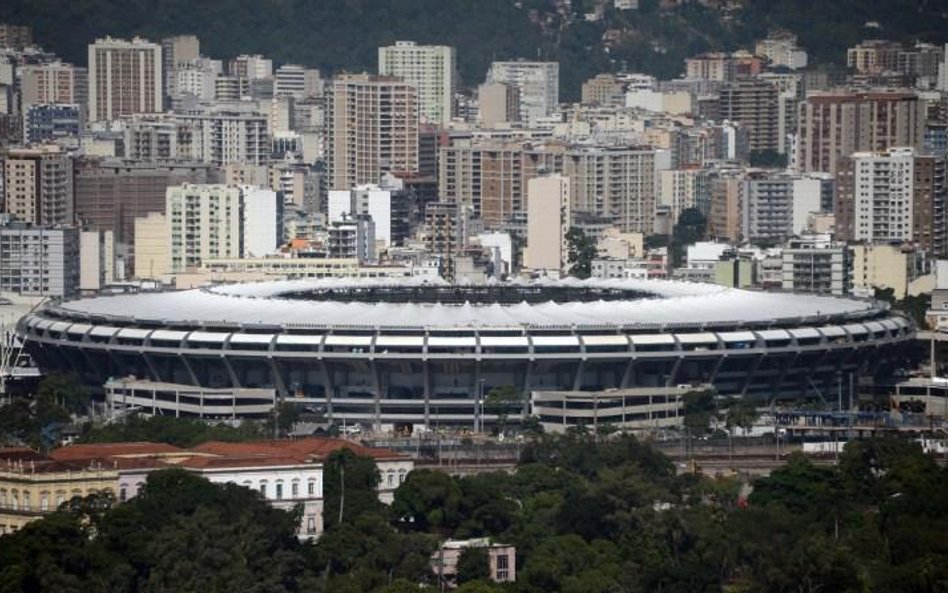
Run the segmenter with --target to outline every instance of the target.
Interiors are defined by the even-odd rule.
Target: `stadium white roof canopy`
[[[186,291],[110,296],[66,302],[51,309],[67,316],[87,316],[119,319],[130,325],[136,320],[173,325],[203,325],[226,324],[319,327],[476,328],[538,326],[632,326],[776,323],[782,320],[840,316],[858,318],[878,313],[883,305],[874,301],[826,296],[733,289],[707,284],[653,280],[549,280],[517,281],[507,284],[517,286],[566,286],[647,292],[653,297],[612,300],[503,304],[377,303],[280,298],[288,292],[336,288],[448,286],[431,280],[382,278],[279,281],[231,285]]]

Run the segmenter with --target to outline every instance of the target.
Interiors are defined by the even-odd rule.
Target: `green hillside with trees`
[[[866,37],[943,42],[948,25],[948,11],[943,2],[920,0],[746,0],[743,7],[731,13],[708,8],[692,0],[670,11],[659,11],[658,0],[641,0],[639,11],[615,11],[607,1],[603,18],[592,23],[583,16],[598,3],[594,0],[573,0],[571,9],[557,9],[555,0],[282,0],[191,2],[180,0],[4,0],[1,20],[33,25],[38,42],[72,62],[86,63],[86,46],[97,36],[143,36],[154,39],[174,34],[199,34],[205,55],[224,59],[243,53],[262,53],[281,62],[299,62],[329,72],[375,70],[378,47],[402,39],[455,45],[464,85],[481,83],[492,60],[522,57],[555,59],[561,62],[561,89],[564,100],[577,99],[581,82],[598,72],[625,69],[676,78],[682,71],[684,58],[700,51],[746,47],[775,27],[797,32],[813,63],[844,62],[846,47]],[[864,27],[874,21],[882,28]],[[603,36],[613,39],[607,46]]]

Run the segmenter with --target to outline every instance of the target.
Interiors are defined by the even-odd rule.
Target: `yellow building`
[[[852,245],[853,276],[853,288],[856,293],[871,296],[876,288],[882,289],[891,288],[895,299],[902,300],[909,292],[911,283],[919,277],[921,268],[918,254],[914,249],[884,244],[873,245]]]
[[[76,496],[87,496],[94,493],[107,492],[114,494],[118,477],[118,469],[100,460],[54,460],[28,449],[0,449],[0,535],[14,532],[28,523],[56,510],[60,505]]]

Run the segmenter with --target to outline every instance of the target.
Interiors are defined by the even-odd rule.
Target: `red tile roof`
[[[140,442],[130,442],[128,443],[107,443],[72,445],[53,450],[49,455],[54,459],[60,460],[93,458],[100,457],[139,457],[156,456],[186,453],[186,450],[164,443]]]
[[[398,459],[407,457],[386,449],[370,448],[341,438],[322,438],[312,437],[298,440],[275,440],[233,443],[214,441],[199,445],[191,449],[193,451],[221,455],[276,454],[288,452],[323,459],[327,457],[336,450],[347,449],[358,455],[367,456],[377,459]]]
[[[218,457],[198,456],[185,459],[178,464],[181,467],[192,469],[242,468],[286,466],[311,465],[311,461],[303,457],[283,454],[284,455],[238,455]]]

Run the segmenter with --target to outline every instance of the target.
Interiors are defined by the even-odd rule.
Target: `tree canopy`
[[[879,591],[899,593],[941,591],[948,587],[948,498],[948,471],[913,442],[891,437],[849,443],[836,466],[818,465],[797,452],[781,467],[754,481],[746,502],[739,496],[743,488],[738,479],[679,473],[667,458],[633,436],[618,434],[606,439],[576,431],[562,436],[540,435],[526,445],[516,472],[456,477],[434,470],[415,470],[398,489],[391,509],[357,500],[374,492],[376,471],[371,460],[342,455],[326,473],[327,519],[334,513],[343,472],[346,480],[344,521],[331,524],[316,543],[300,543],[295,536],[299,515],[271,508],[256,492],[236,485],[213,485],[180,469],[151,473],[142,494],[121,505],[104,494],[69,501],[58,511],[0,539],[0,592],[171,591],[357,592],[390,593],[439,590],[430,559],[443,539],[485,538],[517,546],[517,583],[495,584],[485,581],[485,554],[466,552],[460,565],[460,591],[468,593],[704,592]]]

